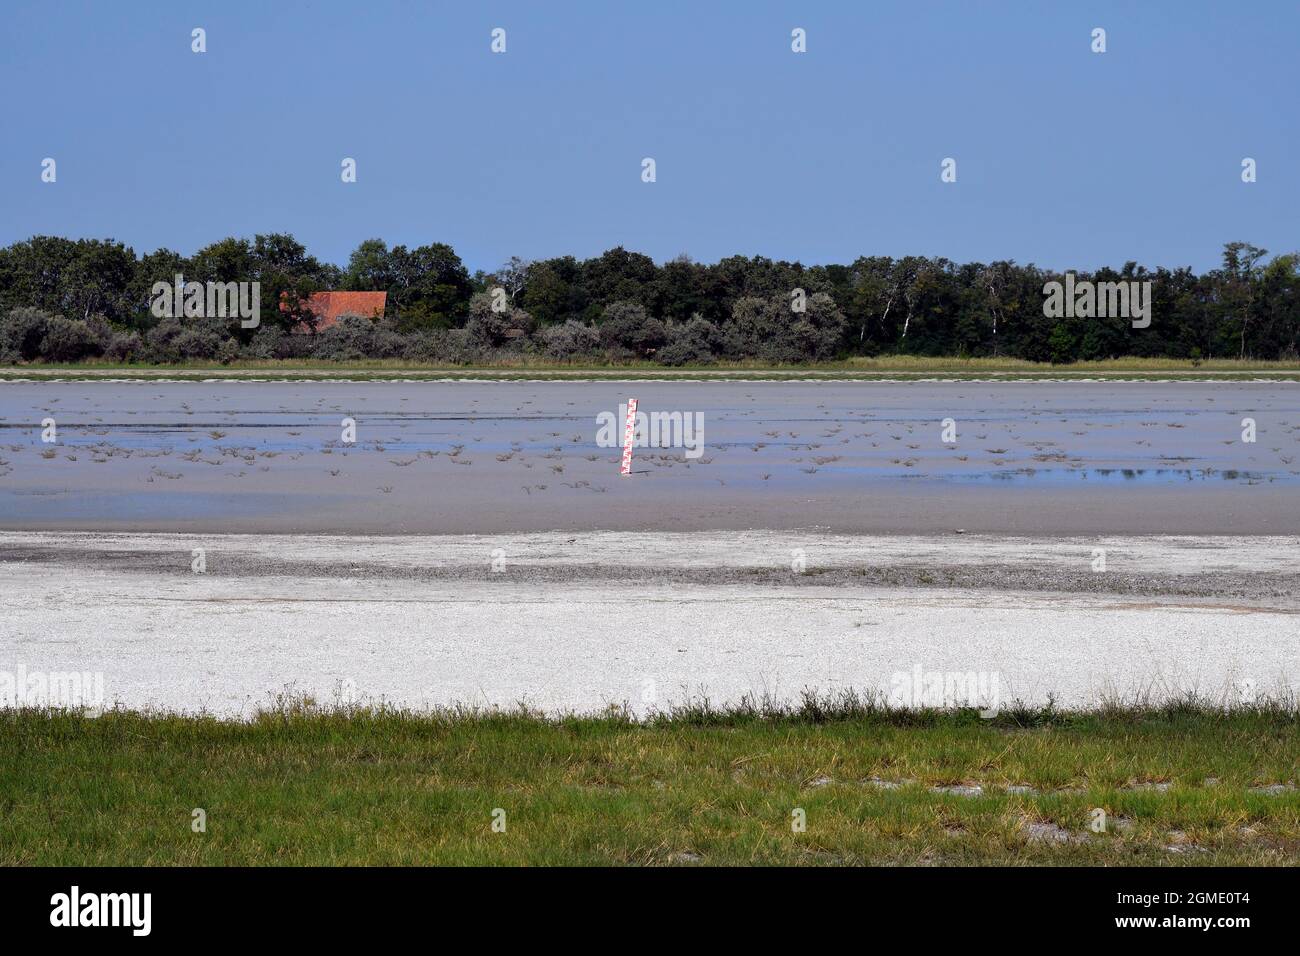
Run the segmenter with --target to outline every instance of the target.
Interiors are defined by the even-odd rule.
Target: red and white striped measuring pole
[[[622,463],[620,472],[624,477],[631,474],[631,463],[635,436],[636,416],[638,400],[631,397],[628,401],[624,435]]]

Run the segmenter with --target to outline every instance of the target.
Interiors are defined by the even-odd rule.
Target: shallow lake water
[[[826,382],[222,382],[0,383],[0,528],[427,533],[613,529],[823,528],[852,532],[971,530],[1025,533],[1294,533],[1300,529],[1300,385],[1289,383]],[[622,426],[601,429],[631,396],[645,413],[681,413],[701,422],[701,447],[673,446],[636,448],[632,477],[618,475]],[[42,441],[45,419],[54,419],[57,441]],[[356,421],[355,443],[344,441],[343,419]],[[1243,440],[1246,418],[1255,420],[1255,442]]]

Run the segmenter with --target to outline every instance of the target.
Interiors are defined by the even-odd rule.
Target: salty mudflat
[[[625,705],[640,713],[706,697],[716,703],[844,690],[904,699],[933,675],[965,675],[997,704],[1054,702],[1073,708],[1195,694],[1229,703],[1295,695],[1300,677],[1300,386],[1291,383],[307,382],[146,382],[0,383],[0,673],[100,674],[105,703],[246,716],[283,694],[414,707],[527,705],[555,713]],[[618,475],[619,449],[602,440],[601,427],[630,396],[647,412],[678,412],[702,425],[688,447],[638,447],[631,477]]]
[[[26,671],[102,673],[104,703],[247,717],[282,694],[323,702],[380,702],[418,709],[459,705],[587,712],[618,704],[641,714],[689,701],[794,700],[807,688],[824,694],[847,689],[904,703],[932,675],[975,675],[964,684],[985,696],[942,701],[994,709],[1017,702],[1078,707],[1165,700],[1191,693],[1231,705],[1265,699],[1294,699],[1300,684],[1300,576],[1296,537],[1160,537],[1016,538],[974,535],[876,537],[766,531],[737,533],[558,533],[452,536],[287,536],[0,532],[0,660]]]

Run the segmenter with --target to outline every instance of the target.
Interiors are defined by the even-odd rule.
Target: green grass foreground
[[[411,713],[286,703],[247,722],[115,711],[93,718],[67,712],[12,710],[0,714],[0,865],[346,864],[1105,864],[1294,864],[1300,857],[1300,794],[1292,786],[1300,766],[1300,719],[1292,706],[1226,711],[1195,702],[1084,713],[1008,710],[987,721],[974,712],[899,712],[855,702],[809,702],[781,713],[746,707],[721,713],[700,705],[638,723],[622,713],[550,720],[526,713]],[[1088,831],[1093,807],[1108,812],[1106,833]],[[983,787],[977,796],[931,789],[955,785]],[[195,809],[206,811],[206,833],[192,828]],[[504,810],[505,832],[492,830],[495,810]],[[792,832],[797,810],[806,817],[806,831]]]
[[[535,356],[518,356],[485,365],[451,366],[415,363],[398,359],[342,361],[308,360],[239,360],[226,365],[211,363],[187,363],[170,365],[122,364],[95,360],[67,365],[39,363],[0,368],[0,379],[84,379],[119,378],[201,380],[215,378],[264,378],[305,381],[331,379],[359,380],[412,379],[546,380],[605,378],[621,380],[793,380],[825,378],[839,380],[904,380],[917,378],[963,380],[1107,379],[1268,380],[1300,381],[1300,366],[1293,362],[1222,359],[1194,363],[1188,360],[1124,358],[1056,365],[1001,358],[927,357],[907,356],[855,357],[841,361],[781,366],[752,361],[669,368],[649,362],[593,364],[589,362],[559,363]]]

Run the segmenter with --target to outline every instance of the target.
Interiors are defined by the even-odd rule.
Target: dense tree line
[[[0,250],[0,363],[94,359],[155,362],[316,357],[331,359],[377,357],[463,364],[528,352],[559,360],[652,360],[672,366],[742,358],[794,364],[854,355],[1001,356],[1054,362],[1115,357],[1295,359],[1300,335],[1300,255],[1275,255],[1242,241],[1225,245],[1220,267],[1199,275],[1188,268],[1149,270],[1133,262],[1076,276],[1097,281],[1151,281],[1151,327],[1135,330],[1127,318],[1050,318],[1044,314],[1044,285],[1061,275],[1008,261],[959,264],[940,257],[861,257],[848,265],[813,265],[735,256],[707,265],[682,256],[662,264],[619,247],[591,259],[512,260],[493,273],[469,273],[450,245],[438,243],[410,249],[374,239],[360,243],[345,267],[320,262],[289,234],[223,239],[187,257],[163,248],[140,257],[120,242],[38,236]],[[154,282],[173,282],[177,274],[192,282],[261,282],[262,320],[259,329],[241,329],[238,319],[156,318],[149,308]],[[310,293],[328,289],[387,291],[387,314],[378,321],[353,317],[318,335],[291,334],[290,329],[313,317],[298,306]]]

